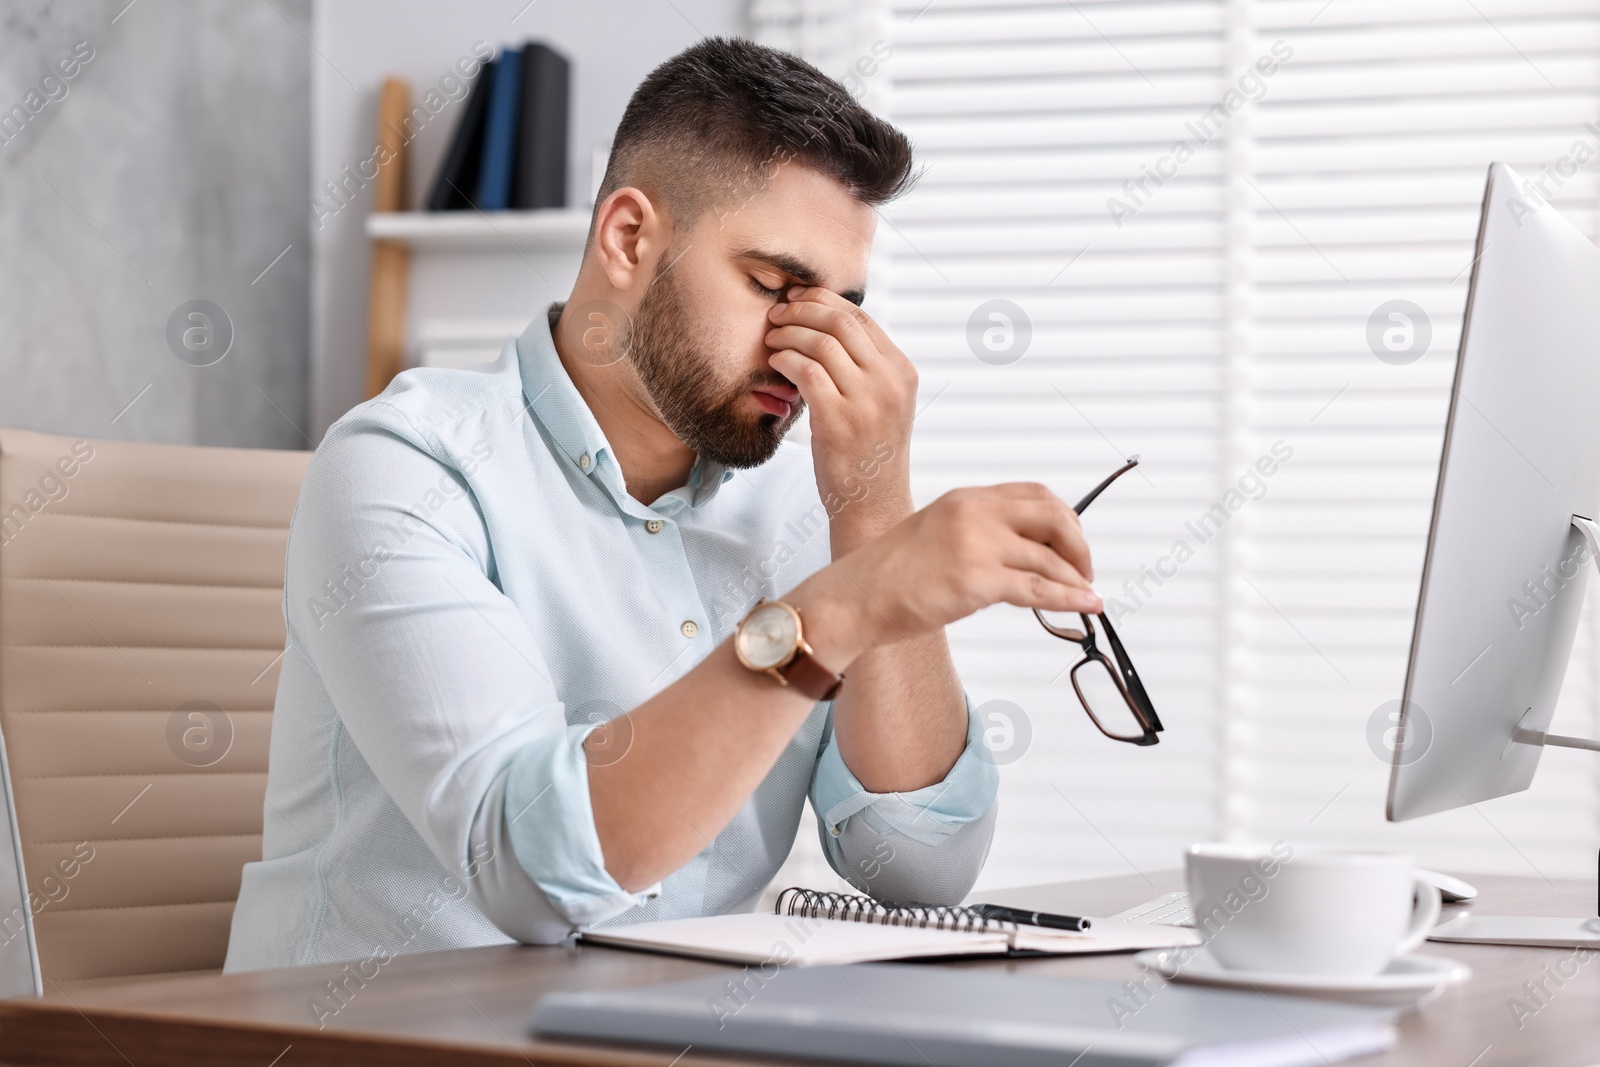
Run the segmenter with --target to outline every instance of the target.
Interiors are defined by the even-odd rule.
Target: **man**
[[[883,899],[955,902],[971,888],[992,837],[997,774],[953,669],[941,627],[992,603],[1095,612],[1088,553],[1071,509],[1039,485],[960,490],[912,513],[908,449],[918,379],[910,361],[860,309],[877,206],[909,185],[910,144],[806,62],[744,41],[709,39],[663,64],[635,92],[619,128],[575,288],[483,369],[410,371],[331,428],[308,474],[289,539],[285,599],[288,634],[271,744],[263,861],[246,866],[228,956],[230,971],[357,958],[375,966],[400,953],[516,941],[556,942],[585,927],[749,909],[789,852],[808,793],[830,861],[841,876]],[[810,409],[810,451],[782,440],[804,407]]]

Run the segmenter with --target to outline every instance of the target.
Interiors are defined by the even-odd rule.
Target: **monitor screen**
[[[1397,821],[1466,805],[1528,788],[1543,749],[1512,740],[1519,727],[1544,732],[1553,716],[1575,634],[1592,557],[1572,517],[1600,518],[1600,251],[1504,163],[1490,166],[1450,405],[1391,773],[1387,816]]]

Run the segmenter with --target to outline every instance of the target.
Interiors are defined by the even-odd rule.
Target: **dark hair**
[[[663,200],[677,225],[688,225],[710,204],[744,190],[753,196],[777,167],[793,160],[836,179],[860,202],[874,207],[901,194],[913,183],[911,146],[904,134],[860,105],[841,84],[795,55],[746,40],[713,36],[690,47],[652,70],[632,95],[616,133],[597,203],[630,183]]]

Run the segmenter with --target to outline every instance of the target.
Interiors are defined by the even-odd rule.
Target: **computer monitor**
[[[1600,749],[1600,741],[1548,734],[1571,651],[1591,564],[1600,554],[1600,413],[1600,250],[1507,166],[1496,162],[1489,170],[1458,353],[1391,771],[1387,818],[1399,822],[1528,789],[1545,745]],[[1600,934],[1573,919],[1453,922],[1454,939],[1539,944],[1595,943]]]
[[[1600,519],[1600,248],[1534,195],[1511,168],[1496,162],[1489,170],[1459,347],[1403,697],[1388,800],[1388,818],[1398,822],[1527,789],[1537,768],[1543,742],[1560,743],[1546,735],[1569,659],[1593,553],[1574,517]]]
[[[0,998],[39,996],[42,987],[32,920],[32,910],[26,884],[20,838],[16,818],[4,738],[0,735]]]

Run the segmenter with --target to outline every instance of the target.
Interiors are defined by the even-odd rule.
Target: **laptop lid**
[[[866,964],[802,968],[779,965],[776,957],[763,968],[748,967],[666,985],[545,994],[536,1005],[530,1028],[538,1039],[650,1045],[681,1054],[684,1049],[893,1067],[1227,1067],[1317,1067],[1388,1048],[1394,1043],[1394,1009],[1168,984],[1152,977],[1148,988],[1107,980],[1027,977],[1018,973],[926,965]]]

